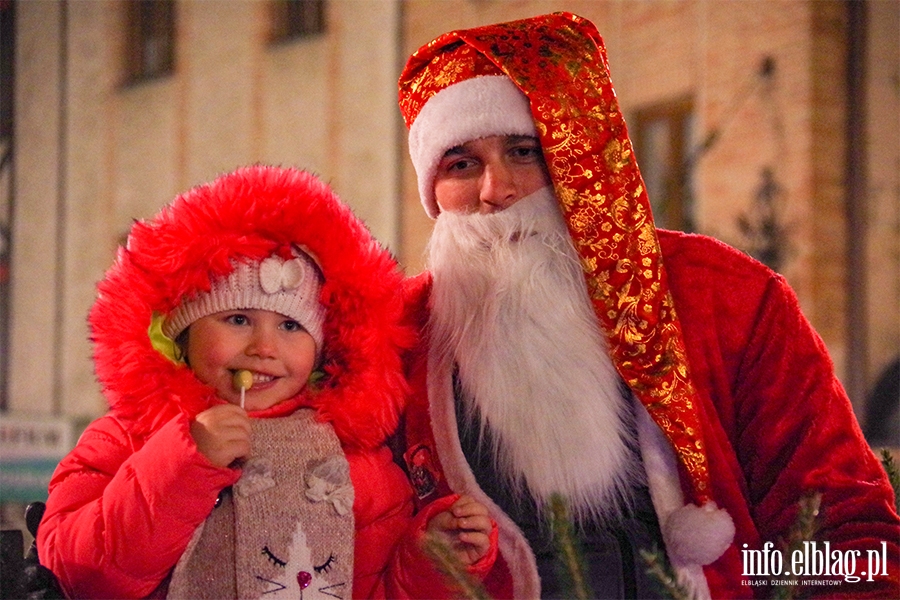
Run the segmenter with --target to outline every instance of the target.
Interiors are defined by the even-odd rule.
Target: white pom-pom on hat
[[[662,527],[662,531],[669,559],[673,564],[686,565],[691,564],[708,565],[718,559],[732,543],[735,533],[735,527],[731,516],[723,509],[719,509],[714,502],[708,502],[701,507],[694,504],[687,504],[673,511],[668,517]]]

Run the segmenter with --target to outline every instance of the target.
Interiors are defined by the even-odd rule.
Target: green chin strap
[[[165,316],[159,313],[154,313],[148,330],[148,335],[154,349],[174,363],[177,364],[184,364],[181,350],[175,342],[163,333],[162,328]]]

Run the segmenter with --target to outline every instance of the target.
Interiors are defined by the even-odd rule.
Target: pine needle
[[[886,448],[881,448],[881,461],[894,492],[894,496],[895,510],[900,514],[900,471],[890,451]]]
[[[439,572],[445,575],[449,581],[462,595],[461,597],[471,600],[491,600],[489,596],[481,583],[467,571],[466,567],[460,562],[450,547],[436,536],[427,534],[422,542],[422,547],[427,556],[432,560]]]
[[[821,506],[821,493],[808,493],[802,497],[798,503],[800,508],[796,520],[789,533],[789,538],[782,544],[784,556],[792,556],[795,551],[802,551],[805,542],[812,542],[818,529],[818,518]],[[794,597],[800,587],[794,583],[775,585],[771,596],[773,600],[789,600]],[[786,581],[795,582],[799,578],[793,573]]]
[[[559,495],[553,495],[550,502],[551,510],[551,526],[554,540],[563,570],[563,581],[568,584],[574,598],[578,600],[586,600],[593,597],[584,575],[584,561],[582,552],[577,542],[572,523],[569,517],[565,500]]]
[[[678,580],[678,578],[666,559],[664,553],[654,546],[652,550],[641,549],[640,554],[647,566],[646,573],[655,580],[663,593],[672,600],[693,600],[693,595]]]

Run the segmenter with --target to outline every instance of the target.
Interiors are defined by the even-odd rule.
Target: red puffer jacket
[[[401,324],[400,273],[393,259],[324,184],[306,172],[259,166],[242,169],[182,195],[150,222],[138,222],[99,287],[98,298],[90,314],[96,369],[110,412],[90,425],[70,454],[59,465],[50,484],[50,493],[37,541],[42,563],[55,573],[70,597],[143,597],[164,592],[166,580],[196,530],[212,510],[221,491],[239,478],[239,470],[216,467],[200,454],[188,431],[191,419],[217,401],[212,389],[200,383],[187,367],[164,356],[148,334],[155,317],[167,314],[187,295],[209,288],[210,279],[229,273],[234,258],[261,259],[285,243],[300,244],[319,261],[325,280],[320,299],[326,309],[321,386],[250,417],[265,418],[284,416],[303,406],[315,408],[321,420],[331,422],[346,453],[355,490],[354,511],[356,531],[353,597],[382,597],[386,567],[397,539],[406,529],[412,510],[412,492],[401,469],[393,461],[385,440],[396,430],[408,391],[400,356],[413,342],[412,330]]]

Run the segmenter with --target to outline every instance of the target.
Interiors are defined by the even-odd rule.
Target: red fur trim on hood
[[[135,222],[127,243],[98,287],[99,295],[89,315],[96,372],[113,413],[133,422],[137,434],[148,434],[180,411],[192,417],[209,406],[214,397],[212,389],[200,383],[186,367],[172,363],[152,347],[147,331],[154,313],[167,314],[186,297],[209,288],[211,278],[226,275],[232,268],[232,260],[264,258],[278,248],[298,243],[314,255],[325,277],[320,299],[326,309],[323,361],[326,378],[304,402],[315,406],[323,420],[331,421],[345,446],[364,448],[376,446],[396,429],[408,391],[400,356],[414,341],[413,329],[402,324],[401,274],[393,258],[324,183],[304,171],[255,165],[238,170],[181,195],[151,220]]]

